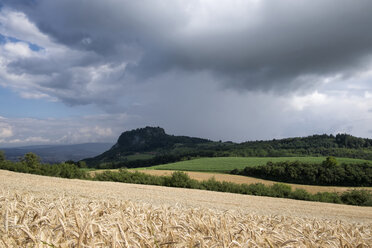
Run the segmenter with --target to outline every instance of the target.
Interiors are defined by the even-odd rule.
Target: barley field
[[[0,170],[0,247],[372,247],[372,208],[290,200],[275,198],[251,196],[186,189],[107,182],[99,182],[64,179],[17,173]]]

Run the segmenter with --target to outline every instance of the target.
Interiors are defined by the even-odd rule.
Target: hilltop
[[[122,133],[114,147],[111,149],[114,151],[137,152],[145,152],[152,151],[160,149],[171,149],[175,147],[175,145],[181,146],[192,146],[196,144],[201,144],[210,142],[209,140],[205,139],[183,136],[178,136],[170,135],[166,134],[164,129],[159,127],[145,127]]]
[[[126,167],[130,168],[141,167],[187,160],[196,157],[226,157],[230,156],[239,157],[282,157],[305,156],[332,156],[365,159],[372,160],[372,139],[360,138],[346,134],[328,135],[326,134],[292,138],[254,141],[249,141],[241,143],[214,141],[195,137],[168,135],[162,127],[145,127],[123,132],[118,139],[117,143],[110,149],[96,157],[84,159],[90,167],[103,168],[115,168]]]

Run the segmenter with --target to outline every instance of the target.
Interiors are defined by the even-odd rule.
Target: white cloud
[[[12,37],[16,38],[20,40],[27,41],[42,47],[49,47],[53,44],[48,36],[39,31],[35,24],[31,22],[25,14],[21,12],[12,10],[6,7],[2,7],[0,11],[0,33],[6,36]]]
[[[10,55],[16,57],[31,57],[34,52],[30,49],[28,44],[23,42],[9,42],[4,45],[4,50]]]
[[[301,111],[305,109],[306,108],[317,106],[326,105],[328,102],[327,98],[329,98],[324,94],[320,93],[317,91],[313,92],[313,93],[301,96],[293,96],[291,100],[291,104],[294,109]]]
[[[50,143],[51,141],[50,139],[41,137],[27,137],[29,138],[21,139],[11,139],[7,141],[7,143],[14,144],[35,144],[42,143],[40,144]]]
[[[370,91],[365,91],[365,95],[364,93],[365,98],[370,99],[372,99],[372,93],[368,92]]]
[[[111,137],[113,133],[111,129],[112,128],[105,128],[97,126],[93,126],[95,127],[84,127],[79,129],[80,136],[81,135],[87,137],[98,136],[96,135],[103,137]]]
[[[51,101],[57,101],[57,99],[55,98],[53,98],[48,95],[44,93],[38,92],[23,91],[19,93],[22,98],[29,99],[47,99]]]
[[[111,114],[83,116],[79,117],[38,119],[34,118],[0,118],[0,147],[9,146],[18,146],[40,144],[71,144],[93,142],[110,142],[114,143],[123,131],[137,127],[133,122],[137,119],[126,114],[123,113],[119,114]]]
[[[6,138],[12,137],[13,135],[13,131],[11,126],[6,123],[4,123],[0,122],[0,139],[4,140]],[[0,121],[2,120],[0,117]]]
[[[35,99],[44,98],[54,101],[58,100],[72,105],[96,102],[97,104],[108,103],[115,101],[114,95],[118,94],[123,88],[121,85],[121,78],[126,68],[126,62],[116,63],[106,62],[98,55],[89,51],[77,50],[55,42],[51,40],[48,36],[44,34],[22,13],[5,8],[0,10],[0,33],[23,41],[14,42],[8,39],[4,44],[0,44],[0,86],[11,88],[22,97]],[[42,50],[34,51],[30,49],[29,45],[26,41],[43,47]],[[83,40],[84,44],[89,45],[92,41],[88,38]],[[23,25],[28,28],[22,28]]]

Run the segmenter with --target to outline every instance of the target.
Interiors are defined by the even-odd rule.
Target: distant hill
[[[114,152],[144,152],[160,150],[166,150],[174,148],[176,145],[181,146],[192,146],[196,144],[202,144],[210,142],[210,140],[198,138],[183,136],[178,136],[170,135],[166,134],[163,128],[157,127],[148,127],[144,128],[141,128],[126,132],[122,133],[119,138],[117,142],[111,150]]]
[[[163,157],[171,158],[171,156],[176,156],[186,154],[190,154],[196,151],[203,150],[210,144],[216,143],[209,140],[185,136],[175,136],[166,134],[163,128],[157,127],[147,127],[143,128],[140,128],[122,133],[118,139],[117,143],[109,150],[98,156],[84,160],[90,165],[96,166],[100,164],[109,164],[112,168],[111,164],[119,164],[125,166],[136,167],[138,166],[130,166],[137,161],[150,160],[155,158],[159,159]]]
[[[180,161],[196,157],[225,157],[229,156],[242,157],[282,157],[305,156],[333,156],[365,159],[372,160],[372,139],[359,138],[347,134],[327,135],[327,134],[304,137],[290,138],[265,141],[250,141],[241,143],[225,142],[217,142],[205,139],[185,136],[177,136],[166,134],[164,129],[159,127],[146,127],[124,132],[120,136],[117,142],[112,148],[98,156],[91,158],[84,159],[90,167],[105,168],[115,168],[126,167],[130,168],[139,167],[143,167]]]
[[[28,146],[12,148],[0,148],[0,150],[4,151],[7,159],[13,161],[17,161],[27,153],[32,152],[36,154],[41,157],[43,163],[57,163],[69,160],[78,161],[84,158],[88,157],[92,157],[102,153],[112,147],[112,143],[83,143],[85,144],[61,145],[46,145]]]

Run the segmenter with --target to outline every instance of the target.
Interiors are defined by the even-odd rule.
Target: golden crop
[[[154,186],[71,180],[16,173],[0,170],[0,247],[372,247],[372,208],[298,201],[265,197],[259,197],[195,190],[168,188]]]

